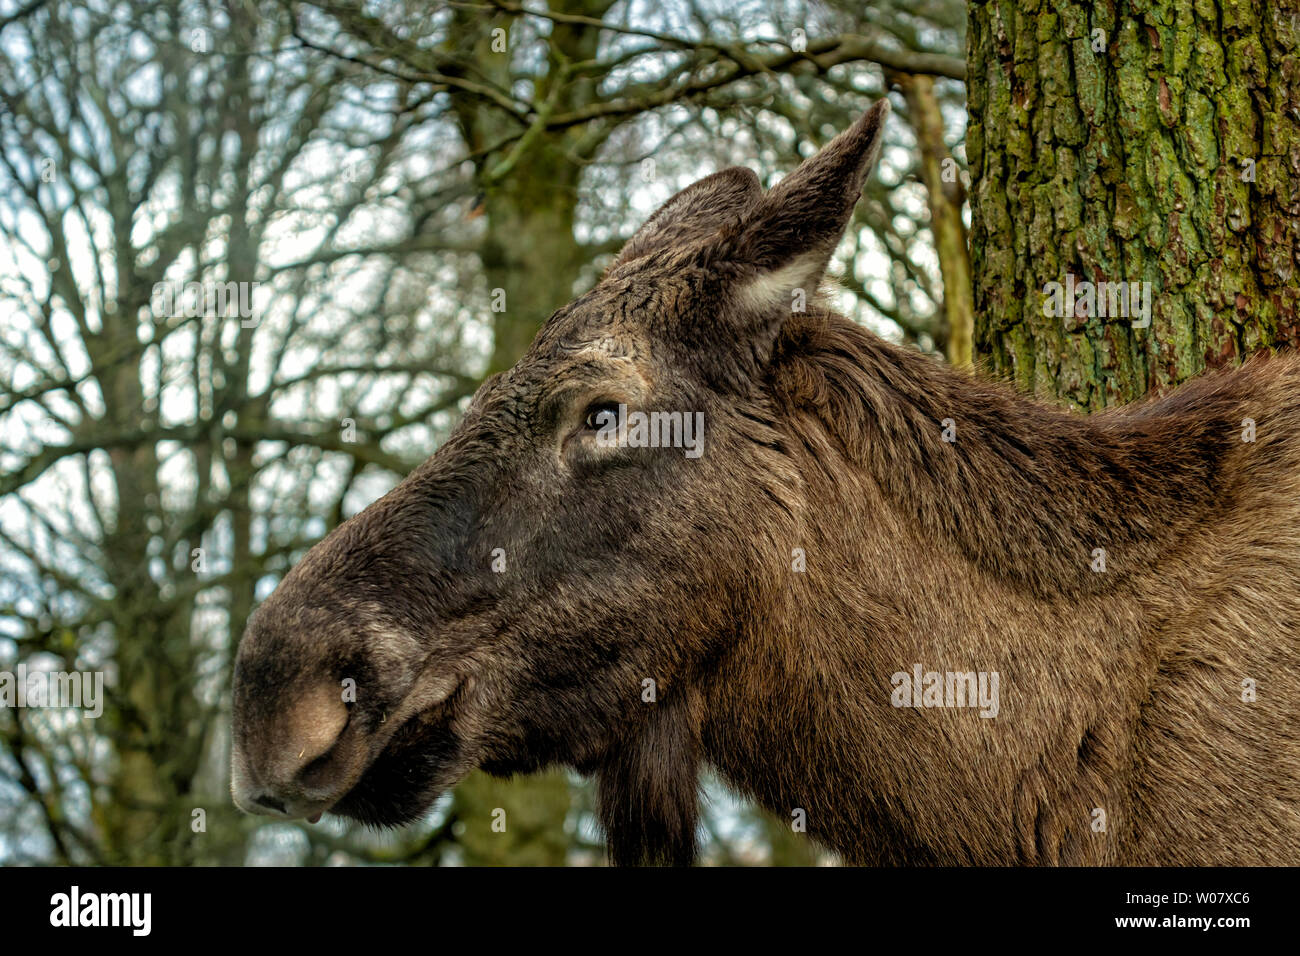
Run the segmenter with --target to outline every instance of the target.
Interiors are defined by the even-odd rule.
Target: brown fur
[[[688,863],[695,854],[698,770],[705,762],[782,818],[803,810],[810,833],[854,863],[1203,864],[1300,862],[1300,362],[1261,355],[1239,370],[1205,376],[1162,398],[1086,418],[1037,404],[879,339],[818,305],[791,313],[792,290],[814,291],[874,159],[886,110],[879,106],[765,196],[750,172],[728,169],[683,191],[650,220],[595,289],[553,316],[516,368],[485,383],[455,434],[400,486],[317,544],[253,617],[235,663],[234,793],[243,808],[298,817],[327,810],[378,824],[407,822],[474,766],[509,774],[560,762],[597,775],[613,861]],[[584,419],[607,402],[705,413],[705,454],[692,460],[675,448],[596,448]],[[892,707],[891,674],[925,670],[999,672],[1002,709],[990,720],[969,709]],[[320,702],[349,678],[358,689],[345,717]],[[304,724],[306,707],[319,724],[347,723],[333,744]],[[1241,441],[1244,418],[1256,422],[1256,441]],[[1241,699],[1246,678],[1257,682],[1257,701]],[[1106,549],[1106,571],[1092,568],[1096,548]],[[945,419],[956,424],[956,442],[942,441]]]

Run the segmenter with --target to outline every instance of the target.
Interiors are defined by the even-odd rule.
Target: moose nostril
[[[315,787],[326,783],[330,771],[332,748],[302,768],[298,775],[299,782],[308,787]]]
[[[282,802],[273,798],[268,795],[261,795],[255,799],[255,803],[282,814],[287,814],[287,810]]]
[[[329,746],[300,768],[296,775],[296,783],[311,790],[316,790],[331,785],[331,778],[336,774],[335,761],[343,736],[351,723],[351,711],[349,707],[341,726],[333,739],[329,741]],[[300,757],[306,755],[307,751],[305,747]],[[318,746],[321,738],[316,741]]]

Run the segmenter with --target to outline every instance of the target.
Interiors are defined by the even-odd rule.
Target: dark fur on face
[[[681,191],[634,236],[594,290],[554,314],[516,367],[484,384],[450,440],[393,491],[335,530],[298,564],[249,622],[235,666],[233,792],[242,808],[294,817],[329,811],[379,825],[411,821],[474,766],[505,775],[562,763],[599,776],[601,813],[614,863],[689,863],[695,855],[698,771],[705,762],[784,819],[803,813],[810,834],[855,863],[1300,863],[1300,365],[1281,356],[1197,380],[1161,399],[1081,419],[890,345],[824,308],[814,294],[879,148],[884,102],[768,193],[748,170],[728,169]],[[891,707],[891,676],[918,663],[940,671],[998,671],[1003,692],[999,715]],[[618,407],[704,413],[704,454],[689,459],[680,448],[600,447],[589,424],[594,413]],[[1258,700],[1242,701],[1244,680],[1258,682]],[[1255,421],[1256,440],[1241,441],[1244,418]],[[799,289],[809,309],[791,311]]]

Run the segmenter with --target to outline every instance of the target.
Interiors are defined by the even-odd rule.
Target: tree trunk
[[[1091,410],[1128,401],[1270,346],[1300,344],[1296,258],[1300,232],[1300,20],[1294,0],[1278,4],[1140,0],[1118,7],[1047,0],[971,3],[968,36],[968,155],[972,179],[972,252],[978,358],[1025,389]]]
[[[889,76],[900,88],[908,104],[909,118],[915,132],[920,154],[921,177],[926,188],[931,231],[943,281],[944,351],[949,363],[960,368],[972,364],[973,308],[967,231],[961,214],[966,194],[944,139],[944,124],[932,76],[893,73]]]
[[[490,230],[483,244],[482,261],[489,289],[493,291],[493,350],[488,371],[494,373],[512,367],[527,349],[547,316],[573,298],[575,281],[585,258],[574,236],[578,170],[572,164],[549,155],[533,157],[526,170],[521,170],[487,191],[486,204]]]
[[[476,173],[488,226],[481,259],[492,299],[494,343],[488,373],[507,370],[520,358],[549,314],[572,299],[578,273],[588,258],[574,234],[581,161],[592,158],[601,138],[583,134],[520,129],[519,120],[508,116],[491,104],[463,97],[453,101],[467,150],[478,155]],[[593,61],[598,52],[599,29],[588,26],[557,23],[547,45],[551,56],[544,72],[537,73],[533,98],[541,110],[571,110],[588,104],[596,94],[591,79],[574,80],[567,71],[571,64]],[[457,11],[456,43],[473,36],[471,62],[501,88],[508,88],[520,65],[509,30],[516,18],[504,14],[484,20],[478,11]],[[611,4],[608,0],[571,0],[549,5],[555,12],[599,19]]]

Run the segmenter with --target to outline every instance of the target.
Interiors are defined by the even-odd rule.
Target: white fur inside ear
[[[787,311],[803,311],[816,295],[826,263],[824,256],[816,253],[806,253],[797,257],[778,269],[763,272],[746,282],[737,289],[737,294],[743,306],[758,312],[766,312],[778,308]]]

